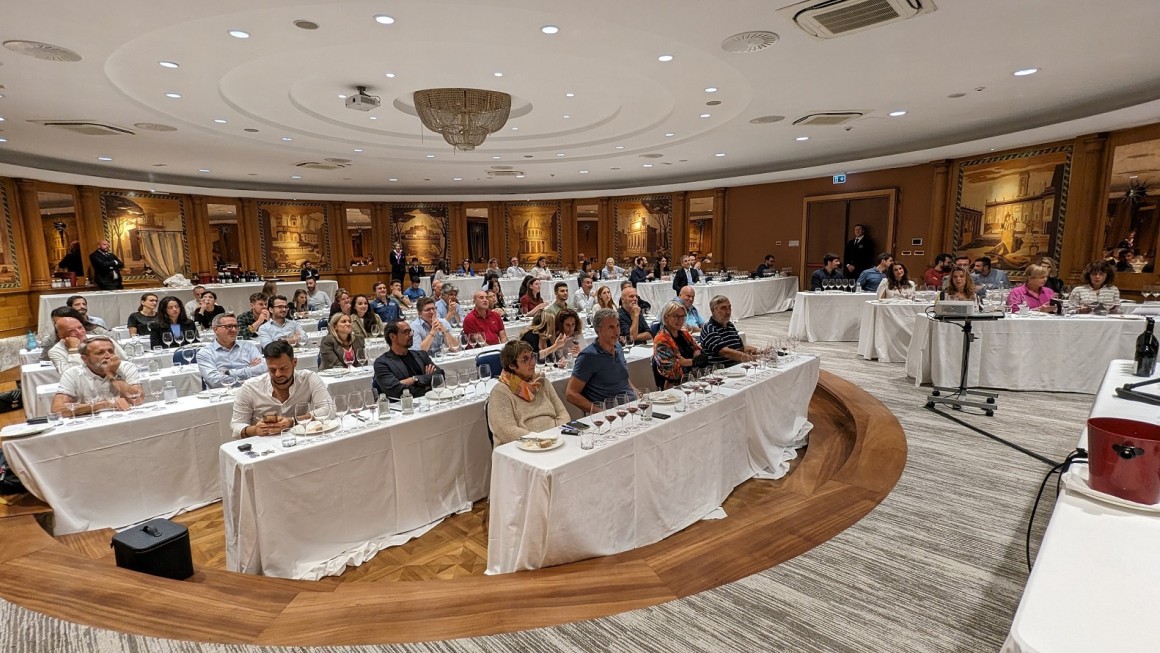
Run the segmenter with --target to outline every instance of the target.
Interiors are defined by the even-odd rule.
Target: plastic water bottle
[[[380,393],[377,404],[378,416],[378,421],[386,421],[390,419],[390,410],[389,399],[385,393]]]
[[[1019,309],[1019,316],[1026,316],[1030,314],[1030,309],[1028,303],[1024,300],[1020,302]]]
[[[158,362],[155,358],[151,358],[148,362],[148,370],[149,374],[158,374],[160,367]]]
[[[26,351],[32,351],[38,348],[38,344],[37,340],[36,335],[32,330],[28,330],[26,336]]]
[[[414,399],[409,389],[404,389],[400,400],[402,412],[403,415],[412,415],[414,412]]]
[[[178,399],[177,392],[177,388],[174,386],[172,381],[166,381],[163,391],[163,395],[165,403],[170,404],[177,403]]]

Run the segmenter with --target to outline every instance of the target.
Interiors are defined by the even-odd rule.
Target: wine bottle
[[[1154,374],[1158,351],[1160,351],[1160,344],[1153,334],[1154,320],[1150,315],[1147,319],[1147,326],[1143,333],[1137,338],[1135,350],[1136,376],[1149,377]]]

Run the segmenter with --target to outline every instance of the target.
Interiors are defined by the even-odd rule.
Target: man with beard
[[[277,340],[266,345],[262,350],[268,371],[245,382],[235,394],[230,429],[236,438],[277,435],[293,426],[295,418],[306,418],[305,414],[295,415],[297,405],[313,403],[313,415],[328,417],[334,414],[331,398],[324,383],[315,371],[307,370],[297,370],[293,347],[285,341]]]
[[[419,397],[431,390],[432,375],[442,374],[442,370],[432,362],[430,355],[421,349],[412,349],[414,342],[413,330],[409,322],[399,320],[386,324],[385,337],[389,350],[378,357],[374,364],[374,376],[372,386],[378,393],[397,399],[401,397],[404,390],[410,390],[412,396]]]

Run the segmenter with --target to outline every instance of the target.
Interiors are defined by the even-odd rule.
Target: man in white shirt
[[[67,303],[68,306],[82,315],[86,320],[92,324],[108,329],[108,325],[102,318],[88,314],[87,301],[83,296],[75,295],[68,298]]]
[[[328,310],[332,303],[331,297],[324,291],[317,288],[317,280],[313,278],[309,278],[305,281],[307,292],[307,302],[309,310],[313,311],[320,310]]]
[[[90,337],[79,320],[69,317],[63,317],[56,320],[56,331],[59,341],[48,351],[48,358],[62,375],[69,368],[83,365],[80,349],[83,343]],[[122,360],[128,358],[120,346],[114,342],[113,346],[115,355]],[[106,337],[104,336],[91,336],[95,337]]]
[[[596,300],[592,291],[593,281],[589,275],[583,274],[578,278],[578,283],[579,287],[572,299],[572,306],[579,314],[583,314],[594,308]]]
[[[292,346],[306,343],[307,336],[301,326],[295,321],[287,319],[289,311],[289,303],[286,297],[282,295],[275,295],[270,299],[269,309],[272,316],[270,320],[261,326],[258,333],[260,346],[264,347],[277,340],[283,340]]]
[[[125,364],[116,353],[114,341],[105,336],[94,336],[79,345],[79,353],[83,364],[67,369],[60,379],[59,389],[52,402],[52,412],[63,413],[69,404],[77,403],[75,414],[86,414],[108,407],[124,411],[142,402],[143,393],[138,378],[136,366],[130,363]]]
[[[185,304],[186,312],[187,315],[192,316],[195,311],[201,306],[201,301],[202,295],[206,292],[206,288],[201,285],[197,285],[192,290],[194,298]]]
[[[255,436],[278,435],[293,426],[295,417],[304,417],[307,413],[297,414],[299,405],[313,405],[313,415],[326,418],[334,414],[332,401],[324,383],[317,373],[310,370],[296,370],[296,361],[292,347],[287,342],[277,341],[265,346],[262,351],[268,371],[245,382],[235,395],[231,420],[231,431],[236,438]]]
[[[606,259],[605,266],[600,271],[601,279],[607,280],[612,279],[618,279],[624,276],[624,269],[616,265],[614,258],[610,257]]]
[[[207,387],[214,388],[223,387],[226,376],[241,382],[267,372],[266,363],[258,346],[250,340],[238,340],[239,324],[236,315],[227,312],[215,316],[212,321],[212,327],[215,337],[211,343],[197,352],[197,361],[202,378]]]
[[[527,273],[519,264],[519,257],[512,257],[510,261],[510,266],[506,269],[505,274],[510,277],[515,278],[521,278],[527,275]]]

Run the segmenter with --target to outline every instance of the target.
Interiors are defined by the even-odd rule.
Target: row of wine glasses
[[[432,377],[432,395],[437,398],[446,398],[450,400],[444,405],[455,406],[467,401],[467,391],[470,386],[472,394],[477,397],[481,395],[492,374],[490,366],[485,364],[474,368],[457,372],[445,370],[442,374],[437,374]]]
[[[829,290],[848,292],[853,292],[856,286],[856,279],[838,278],[840,279],[824,279],[822,282],[822,287],[823,291],[831,291]]]
[[[175,336],[172,332],[166,331],[161,334],[161,340],[164,344],[166,348],[172,347],[175,343],[179,346],[182,346],[199,342],[199,337],[196,331],[192,330],[186,330]]]

